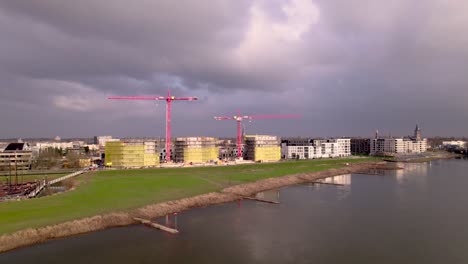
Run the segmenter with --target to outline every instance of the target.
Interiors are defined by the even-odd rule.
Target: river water
[[[0,263],[88,263],[315,263],[468,263],[468,160],[444,160],[427,163],[405,164],[405,170],[386,172],[382,175],[347,175],[328,181],[342,185],[320,184],[294,186],[263,194],[265,199],[279,199],[279,205],[247,201],[191,210],[177,215],[178,235],[172,235],[140,225],[113,229],[57,240],[34,246],[0,254]],[[171,217],[170,222],[175,225],[175,218]],[[166,219],[162,218],[158,222],[165,223]]]

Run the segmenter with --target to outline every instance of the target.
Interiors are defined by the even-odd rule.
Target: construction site
[[[280,161],[281,157],[280,139],[276,136],[264,135],[246,135],[245,138],[245,158],[248,160],[252,160],[258,162],[269,162]]]
[[[156,142],[152,141],[115,141],[111,142],[107,142],[105,146],[105,154],[106,166],[110,167],[125,168],[146,168],[159,166],[160,162],[158,153],[157,151]]]
[[[191,164],[210,163],[215,163],[218,159],[218,151],[217,143],[218,139],[211,137],[178,137],[175,141],[175,162],[186,163]]]
[[[279,119],[300,118],[296,115],[241,115],[239,111],[236,116],[217,116],[213,118],[216,120],[231,120],[236,122],[237,126],[237,137],[235,157],[225,154],[233,150],[220,150],[231,147],[220,144],[218,139],[213,137],[178,137],[173,141],[171,138],[171,124],[172,120],[171,115],[172,103],[176,101],[197,101],[198,97],[174,97],[168,89],[167,96],[112,96],[107,98],[113,100],[135,100],[166,101],[166,130],[165,145],[164,149],[158,149],[159,144],[154,142],[123,142],[119,141],[115,142],[107,142],[105,146],[105,164],[107,167],[122,168],[140,168],[155,167],[159,166],[166,167],[181,165],[209,165],[226,164],[230,161],[235,163],[258,162],[272,162],[281,160],[281,151],[279,138],[275,136],[265,135],[253,135],[245,136],[242,127],[242,122],[246,120],[250,121],[260,119]]]

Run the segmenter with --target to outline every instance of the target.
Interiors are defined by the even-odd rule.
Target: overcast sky
[[[213,121],[215,115],[234,115],[238,109],[244,114],[301,114],[300,120],[260,120],[245,124],[246,132],[292,136],[370,136],[376,128],[385,134],[406,135],[412,133],[416,123],[421,124],[423,135],[468,135],[468,2],[461,0],[248,0],[180,0],[34,0],[0,0],[0,138],[21,137],[85,137],[97,135],[130,136],[164,136],[165,103],[149,101],[112,101],[105,98],[111,95],[165,95],[169,87],[175,96],[197,96],[201,100],[193,102],[175,102],[173,106],[173,134],[177,136],[235,136],[235,121]]]

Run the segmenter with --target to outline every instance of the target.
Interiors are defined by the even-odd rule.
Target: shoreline
[[[388,159],[382,159],[385,161],[390,162],[411,163],[420,163],[432,161],[437,160],[443,160],[456,158],[460,157],[464,157],[462,156],[463,155],[446,152],[426,152],[425,155],[417,157],[405,157],[407,156],[396,157]]]
[[[375,169],[391,170],[400,169],[395,163],[381,162],[367,162],[365,163],[352,164],[336,169],[332,169],[316,172],[296,174],[264,179],[254,182],[237,185],[225,188],[218,192],[212,192],[191,197],[170,201],[147,205],[127,212],[119,212],[93,216],[48,226],[36,228],[31,228],[18,231],[0,236],[0,253],[45,242],[50,240],[57,239],[103,230],[109,228],[139,224],[132,218],[136,217],[143,218],[155,218],[174,213],[184,211],[191,209],[232,202],[260,192],[304,183],[308,183],[325,178],[345,174],[357,173]]]

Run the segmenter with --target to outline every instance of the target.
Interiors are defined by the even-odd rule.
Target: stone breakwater
[[[132,218],[136,217],[145,218],[154,218],[194,208],[232,202],[263,191],[299,184],[312,182],[316,180],[338,175],[363,172],[364,171],[378,169],[399,169],[396,165],[383,162],[365,163],[353,164],[337,169],[331,169],[323,171],[297,174],[265,179],[250,183],[242,184],[226,188],[218,192],[214,192],[176,200],[149,205],[127,212],[112,213],[83,218],[54,225],[37,228],[31,228],[0,236],[0,252],[4,252],[18,248],[32,245],[50,240],[101,230],[113,227],[125,226],[138,223]]]

